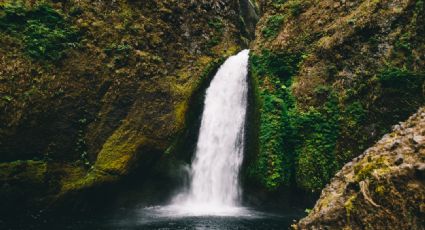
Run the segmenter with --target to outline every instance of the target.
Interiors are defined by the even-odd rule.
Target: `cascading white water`
[[[204,108],[195,156],[190,171],[190,181],[189,188],[174,198],[171,206],[179,211],[199,215],[225,215],[237,212],[239,203],[240,193],[238,178],[240,167],[242,163],[244,146],[244,128],[247,106],[248,83],[247,82],[249,50],[244,50],[238,54],[227,59],[214,77],[206,93]]]

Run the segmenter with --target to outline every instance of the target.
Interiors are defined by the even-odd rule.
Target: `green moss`
[[[283,184],[289,184],[293,173],[293,160],[292,153],[289,149],[285,149],[285,145],[292,145],[292,130],[289,126],[289,113],[294,104],[291,93],[288,87],[291,83],[291,76],[295,74],[297,70],[299,61],[301,60],[300,55],[285,53],[273,53],[265,49],[261,55],[252,55],[250,61],[254,77],[258,78],[260,87],[259,93],[260,107],[259,155],[256,160],[249,173],[260,180],[268,189],[272,190],[277,188]]]
[[[306,111],[299,111],[291,91],[292,83],[292,76],[296,75],[299,66],[302,59],[303,54],[275,53],[265,50],[259,55],[252,55],[250,60],[253,74],[259,79],[260,120],[259,143],[259,154],[256,161],[251,168],[250,174],[259,179],[265,187],[272,190],[284,185],[291,185],[295,183],[299,187],[309,190],[319,190],[326,184],[339,167],[335,151],[337,139],[339,135],[339,122],[341,114],[339,109],[337,97],[329,87],[318,89],[326,101],[320,106],[311,108]]]
[[[291,15],[295,17],[299,15],[303,12],[304,8],[304,2],[300,0],[293,0],[288,3],[289,10],[291,14]]]
[[[114,65],[118,68],[123,67],[129,64],[130,58],[134,49],[131,45],[127,44],[117,44],[113,43],[108,46],[104,49],[104,52],[109,56],[113,57]],[[153,60],[156,59],[154,55],[147,57]],[[159,62],[162,60],[158,60]]]
[[[380,83],[382,91],[381,96],[382,100],[388,101],[386,106],[387,110],[391,111],[393,115],[387,123],[393,123],[405,119],[421,105],[424,103],[424,93],[423,89],[425,78],[425,72],[418,72],[412,71],[406,68],[402,68],[391,66],[387,66],[378,73],[377,77]]]
[[[344,121],[349,128],[354,128],[356,127],[364,121],[366,117],[366,111],[360,101],[354,101],[354,102],[345,107],[344,116],[342,117]]]
[[[381,185],[377,185],[379,186],[376,186],[375,191],[375,193],[382,197],[383,196],[385,195],[386,191],[385,186]]]
[[[208,23],[209,26],[217,31],[217,32],[222,33],[223,33],[224,29],[224,25],[222,19],[220,18],[215,18],[211,19]]]
[[[252,64],[252,69],[254,74],[258,76],[273,76],[277,77],[281,80],[283,80],[283,84],[290,87],[290,82],[287,81],[292,79],[290,78],[297,73],[300,63],[302,59],[302,54],[298,54],[285,52],[273,52],[266,49],[262,50],[260,55],[252,55],[250,61]]]
[[[108,174],[102,171],[94,170],[87,172],[83,168],[73,167],[67,167],[64,171],[64,176],[61,181],[61,188],[60,192],[57,196],[65,196],[67,193],[74,192],[85,189],[94,187],[97,185],[103,184],[107,182],[111,182],[115,181],[119,178],[114,175]]]
[[[357,194],[353,195],[344,203],[345,211],[346,209],[346,214],[348,225],[350,225],[350,217],[353,212],[355,208],[355,206],[354,204],[357,199]]]
[[[216,36],[212,38],[207,42],[207,47],[209,47],[210,48],[220,44],[221,40],[221,37],[218,37]]]
[[[45,178],[47,170],[47,163],[40,161],[34,161],[30,160],[28,161],[17,161],[5,163],[0,163],[0,181],[6,181],[11,180],[22,181],[26,182],[30,184],[40,184],[45,182]]]
[[[384,88],[391,89],[399,93],[409,93],[402,91],[416,90],[420,89],[423,82],[425,74],[423,73],[413,72],[405,68],[401,68],[389,66],[381,71],[378,75],[379,80]]]
[[[224,29],[225,27],[221,18],[218,17],[210,19],[208,23],[209,27],[213,29],[213,34],[212,38],[208,40],[207,45],[206,43],[207,48],[211,48],[220,44],[221,43],[224,32]]]
[[[311,108],[306,112],[296,113],[292,118],[292,123],[297,143],[295,150],[296,158],[296,180],[299,187],[313,191],[319,191],[332,177],[339,167],[335,149],[337,140],[339,136],[339,122],[340,112],[337,101],[336,95],[330,94],[326,102],[321,107],[315,108]]]
[[[369,162],[368,163],[367,159],[364,160],[358,164],[354,167],[355,179],[358,182],[366,179],[371,177],[372,173],[376,170],[380,170],[385,172],[385,170],[389,168],[384,157],[381,157],[377,159]]]
[[[395,44],[395,48],[401,50],[408,52],[410,54],[412,51],[412,45],[410,41],[410,37],[411,37],[410,33],[405,33],[400,36],[398,40],[396,40]]]
[[[193,145],[196,140],[200,124],[200,120],[199,117],[202,112],[205,91],[216,72],[225,59],[223,56],[222,58],[218,58],[208,62],[202,72],[201,75],[194,84],[184,90],[191,95],[189,99],[178,104],[175,108],[176,122],[182,127],[182,131],[177,136],[171,145],[167,149],[165,152],[168,155],[179,154],[190,152]]]
[[[266,38],[272,38],[276,37],[285,19],[283,15],[279,14],[275,15],[273,15],[268,18],[266,22],[265,26],[262,31],[263,36]]]
[[[99,154],[94,167],[97,169],[116,175],[116,174],[121,175],[126,174],[129,170],[131,166],[130,163],[132,159],[135,159],[137,152],[141,145],[148,140],[142,136],[138,133],[133,131],[129,128],[123,125],[114,132],[108,139],[103,146]]]
[[[19,3],[7,4],[0,6],[0,31],[11,35],[21,39],[24,44],[26,53],[31,57],[37,60],[48,60],[53,61],[58,60],[64,55],[64,51],[68,48],[77,46],[77,43],[79,39],[79,32],[68,24],[63,15],[48,5],[44,4],[39,5],[34,8],[27,8],[18,2]]]

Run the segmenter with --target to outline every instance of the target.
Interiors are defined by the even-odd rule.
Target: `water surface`
[[[291,224],[304,215],[303,211],[298,209],[290,211],[290,213],[280,213],[262,212],[247,208],[240,208],[237,215],[224,214],[222,215],[183,215],[179,213],[172,212],[172,208],[165,206],[154,206],[150,207],[143,207],[131,209],[127,209],[111,210],[110,214],[101,213],[103,214],[91,213],[82,215],[70,216],[64,216],[60,214],[57,216],[41,217],[34,219],[5,224],[0,222],[0,224],[5,230],[12,229],[48,229],[97,230],[152,230],[156,229],[167,230],[189,230],[208,229],[231,230],[235,229],[258,230],[289,229]]]

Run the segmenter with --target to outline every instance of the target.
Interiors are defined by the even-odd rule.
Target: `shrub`
[[[417,72],[404,68],[400,68],[391,66],[387,66],[376,75],[381,86],[381,93],[380,98],[377,103],[378,103],[377,108],[394,114],[390,117],[383,117],[386,123],[394,123],[400,120],[404,120],[421,106],[425,101],[423,96],[424,92],[424,88],[425,72]]]
[[[406,91],[403,89],[416,89],[421,88],[421,84],[423,83],[424,79],[424,74],[412,72],[404,68],[391,67],[387,67],[378,74],[378,77],[381,83],[384,88],[391,88],[398,91]]]
[[[339,123],[340,115],[337,97],[328,86],[319,88],[317,93],[324,94],[324,103],[316,108],[312,108],[304,112],[299,111],[291,91],[292,77],[297,74],[302,55],[289,53],[275,53],[265,50],[259,55],[252,55],[250,61],[253,74],[259,79],[260,87],[259,96],[261,107],[260,114],[259,141],[260,145],[258,157],[251,167],[250,173],[271,191],[283,185],[292,185],[296,183],[298,187],[310,190],[318,190],[326,184],[339,167],[335,154],[336,142],[339,136]]]
[[[339,136],[339,111],[337,97],[331,93],[328,99],[321,108],[310,108],[307,112],[294,114],[291,121],[295,131],[295,138],[299,141],[295,147],[296,163],[296,176],[297,186],[314,191],[320,190],[331,178],[338,168],[337,157],[335,153],[336,142]]]
[[[269,50],[263,50],[260,56],[254,55],[252,56],[250,61],[251,61],[253,69],[256,75],[261,76],[267,75],[271,76],[275,76],[285,81],[290,80],[291,77],[297,73],[298,69],[298,64],[300,63],[302,55],[298,54],[288,53],[283,52],[277,53],[272,52]],[[283,82],[286,84],[288,82]]]
[[[292,16],[296,17],[297,16],[298,16],[303,12],[304,8],[303,2],[299,0],[294,0],[289,3],[289,10]]]
[[[268,18],[265,26],[262,31],[263,36],[266,38],[272,38],[276,37],[284,21],[284,16],[279,14],[278,15],[274,15]]]
[[[63,55],[65,49],[75,46],[79,38],[79,34],[77,30],[69,25],[61,14],[48,5],[43,4],[29,10],[20,4],[17,3],[13,4],[7,4],[0,7],[2,14],[0,18],[0,30],[13,36],[20,38],[24,44],[26,53],[31,57],[38,60],[59,60]]]
[[[216,30],[217,32],[222,33],[223,33],[224,27],[224,25],[221,19],[219,18],[214,18],[210,20],[209,19],[208,25],[212,28]]]

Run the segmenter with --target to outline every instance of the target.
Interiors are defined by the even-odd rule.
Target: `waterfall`
[[[227,59],[219,69],[206,92],[204,107],[195,156],[190,169],[190,183],[187,190],[176,196],[173,200],[172,205],[180,210],[212,215],[225,213],[237,209],[240,201],[240,188],[238,179],[239,173],[243,158],[244,144],[244,129],[247,106],[248,83],[247,82],[249,50],[243,50],[238,54]]]

